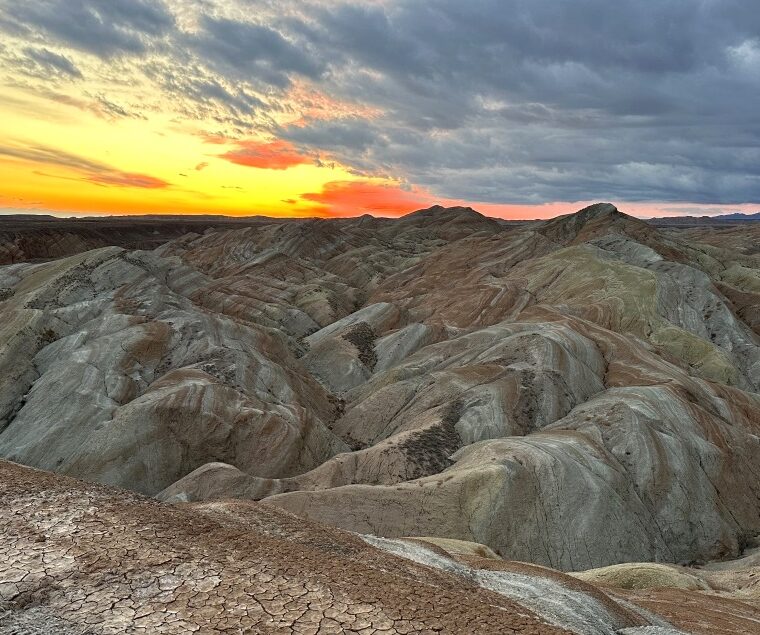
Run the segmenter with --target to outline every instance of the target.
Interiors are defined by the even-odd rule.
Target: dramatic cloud
[[[313,55],[286,38],[276,30],[266,25],[221,18],[201,16],[199,32],[186,37],[187,44],[198,51],[203,58],[212,62],[223,71],[229,70],[279,86],[286,86],[290,83],[289,74],[293,73],[314,78],[325,70],[325,64],[321,62],[318,55]]]
[[[256,168],[282,170],[295,166],[313,162],[309,158],[298,153],[292,144],[286,141],[278,140],[270,142],[244,141],[237,142],[236,148],[219,155],[219,157],[236,164]]]

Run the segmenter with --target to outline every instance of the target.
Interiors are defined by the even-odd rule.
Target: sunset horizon
[[[124,212],[117,209],[112,211],[81,211],[55,210],[40,208],[0,208],[0,216],[50,217],[59,219],[88,220],[115,218],[131,219],[214,218],[240,220],[260,218],[303,220],[323,220],[357,218],[367,215],[381,219],[396,219],[434,207],[448,208],[457,207],[466,207],[486,217],[508,221],[534,221],[548,220],[572,214],[586,207],[602,201],[557,202],[533,206],[480,204],[462,201],[441,202],[434,200],[429,204],[421,202],[417,205],[387,210],[357,207],[356,213],[334,214],[329,209],[322,213],[311,213],[280,215],[269,213],[265,210],[234,213],[209,211],[166,211],[156,212],[146,211]],[[664,218],[718,218],[735,214],[752,215],[760,214],[760,204],[722,207],[708,206],[702,208],[687,204],[661,207],[642,204],[629,204],[610,201],[624,213],[642,220]]]

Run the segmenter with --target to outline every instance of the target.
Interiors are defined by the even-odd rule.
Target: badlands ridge
[[[415,633],[759,633],[760,617],[760,443],[760,223],[659,228],[599,204],[551,221],[513,224],[485,217],[468,208],[430,208],[399,219],[273,220],[167,229],[168,222],[114,233],[34,226],[1,239],[0,316],[0,633]]]

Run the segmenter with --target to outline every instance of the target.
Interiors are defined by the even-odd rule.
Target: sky
[[[629,214],[648,216],[760,212],[760,6],[753,0],[367,0],[0,0],[0,210],[71,215],[167,213],[334,217],[370,213],[390,217],[435,204],[471,206],[486,214],[508,218],[540,218],[570,212],[592,201],[612,201]]]

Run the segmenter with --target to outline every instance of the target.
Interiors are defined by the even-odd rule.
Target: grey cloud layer
[[[72,78],[81,78],[82,74],[73,61],[63,55],[58,54],[45,48],[39,48],[27,47],[23,51],[26,60],[32,63],[30,67],[33,75],[42,76],[60,74]]]
[[[7,1],[1,5],[6,16],[5,24],[13,34],[36,38],[47,37],[77,49],[106,57],[124,53],[140,53],[145,52],[151,39],[166,33],[174,27],[174,19],[162,3],[143,0],[31,0],[23,2]]]
[[[760,108],[760,7],[749,0],[490,0],[389,0],[384,2],[236,1],[162,3],[133,0],[40,0],[11,4],[6,1],[1,29],[30,41],[43,36],[63,46],[107,58],[135,59],[154,82],[183,102],[184,113],[241,133],[260,126],[308,148],[326,150],[360,171],[397,174],[442,196],[505,202],[534,202],[598,198],[733,203],[760,201]],[[380,117],[307,122],[306,126],[278,129],[267,116],[282,106],[282,95],[295,77],[308,79],[329,95],[362,102],[382,110]],[[46,62],[66,74],[65,62],[49,57]],[[194,16],[191,27],[180,26],[180,16]]]
[[[200,29],[197,35],[193,35],[185,38],[187,44],[212,63],[223,72],[231,69],[244,75],[252,75],[274,85],[285,86],[289,83],[288,73],[296,73],[314,78],[324,70],[325,66],[316,55],[311,55],[284,37],[277,31],[265,25],[252,23],[245,23],[221,17],[202,16],[200,20]]]

